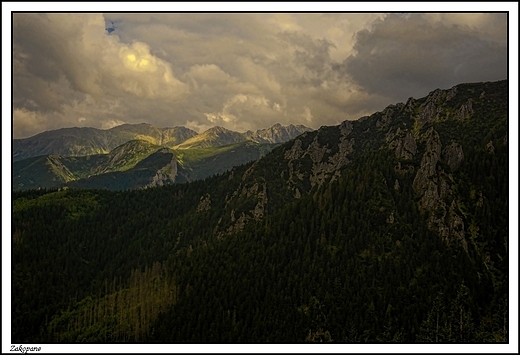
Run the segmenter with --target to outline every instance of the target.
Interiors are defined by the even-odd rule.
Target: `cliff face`
[[[421,198],[419,203],[422,210],[429,213],[430,216],[428,221],[430,228],[437,231],[442,238],[448,242],[458,241],[467,251],[467,244],[464,233],[464,224],[462,219],[456,209],[455,198],[452,193],[451,187],[452,187],[453,176],[442,168],[439,162],[443,161],[454,171],[462,162],[463,156],[462,149],[458,143],[452,142],[448,147],[443,150],[439,135],[432,127],[421,138],[425,143],[425,150],[422,156],[421,164],[413,181],[413,189]],[[451,204],[448,207],[447,200],[452,200]]]
[[[168,163],[158,170],[152,178],[150,183],[144,187],[151,187],[162,186],[170,184],[175,182],[178,172],[178,167],[175,155],[172,154],[167,148],[160,150],[154,154],[169,154],[171,155],[171,159]]]
[[[349,154],[353,152],[355,143],[355,139],[349,137],[353,127],[352,122],[346,121],[333,129],[339,130],[339,135],[336,141],[327,142],[326,136],[328,132],[323,130],[316,133],[309,144],[305,146],[301,138],[297,138],[289,149],[284,152],[284,157],[287,162],[288,170],[288,185],[297,194],[301,193],[297,186],[306,179],[310,183],[310,187],[319,186],[330,179],[334,180],[341,175],[341,169],[347,165],[350,161]],[[310,160],[310,169],[308,164],[304,164]],[[308,134],[303,136],[307,138]]]

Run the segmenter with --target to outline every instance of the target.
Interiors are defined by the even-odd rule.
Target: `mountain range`
[[[509,282],[509,206],[508,81],[460,84],[449,89],[434,89],[428,96],[390,105],[372,115],[307,132],[278,145],[260,158],[213,176],[155,188],[114,191],[83,189],[13,191],[12,256],[12,342],[27,343],[133,342],[156,343],[406,343],[509,343]],[[160,148],[157,156],[151,155],[137,163],[144,169],[155,165],[152,160],[172,161],[168,148]],[[176,149],[186,154],[176,161],[188,160],[191,149]]]
[[[253,133],[249,131],[243,134],[220,127],[214,127],[200,134],[183,127],[166,128],[161,129],[148,124],[125,124],[108,130],[100,130],[92,128],[68,128],[44,132],[33,137],[13,141],[13,189],[22,189],[61,187],[67,185],[74,187],[120,189],[148,187],[203,178],[226,171],[233,167],[259,158],[275,146],[311,129],[301,125],[283,126],[279,124]],[[148,159],[146,170],[138,163],[152,155],[165,157],[168,153],[171,159]],[[150,162],[157,164],[166,164],[151,166]]]

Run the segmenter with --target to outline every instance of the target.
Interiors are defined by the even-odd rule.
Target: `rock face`
[[[214,232],[218,238],[243,230],[247,222],[251,220],[261,221],[267,214],[268,201],[267,186],[265,182],[255,182],[251,184],[241,184],[231,195],[226,197],[226,202],[225,209],[230,210],[229,214],[229,218],[221,218]],[[239,210],[232,206],[245,206],[243,205],[252,206]]]
[[[176,144],[179,144],[197,135],[195,131],[182,126],[178,126],[180,127],[166,128],[162,129],[161,132],[160,145],[172,146]]]
[[[473,106],[473,101],[472,99],[468,99],[466,103],[462,105],[461,106],[457,111],[456,114],[456,118],[460,120],[466,119],[467,118],[472,114],[474,113]]]
[[[142,140],[132,140],[117,147],[108,154],[106,156],[106,160],[104,163],[97,166],[91,171],[91,175],[96,175],[113,171],[126,170],[132,167],[137,163],[137,159],[134,157],[139,157],[143,158],[148,156],[157,151],[159,147]],[[136,160],[133,165],[128,161],[133,159]]]
[[[178,169],[177,162],[175,156],[166,148],[161,150],[156,153],[163,154],[171,154],[172,157],[169,163],[159,170],[156,173],[152,178],[151,182],[145,187],[150,187],[163,186],[169,184],[174,183],[177,175]]]
[[[459,242],[467,252],[467,243],[465,239],[464,225],[462,217],[458,214],[454,199],[448,208],[446,202],[447,198],[451,197],[450,182],[454,178],[442,169],[439,164],[442,156],[452,170],[456,170],[460,165],[463,159],[462,147],[457,143],[453,142],[443,150],[438,133],[431,127],[422,138],[425,143],[425,151],[421,160],[421,164],[414,179],[412,187],[421,197],[419,204],[422,210],[429,212],[430,216],[428,222],[431,229],[436,230],[439,234],[447,243]]]
[[[472,119],[480,100],[487,100],[488,96],[484,90],[467,89],[462,85],[446,90],[435,89],[424,99],[417,100],[410,98],[404,106],[390,106],[381,113],[381,118],[376,122],[376,126],[386,132],[386,142],[389,148],[395,152],[395,156],[399,161],[396,170],[401,174],[413,172],[414,166],[405,162],[420,158],[420,163],[413,180],[412,188],[420,196],[419,203],[420,209],[428,214],[428,223],[431,229],[435,231],[448,243],[458,243],[467,251],[467,242],[465,237],[464,214],[461,210],[460,203],[452,190],[454,183],[454,173],[458,171],[464,163],[465,157],[463,143],[448,134],[449,140],[443,144],[439,134],[436,130],[437,124],[448,120],[457,121],[466,121]],[[408,114],[414,129],[388,128],[395,119],[388,115],[395,115],[400,108],[399,115]],[[488,152],[493,154],[495,149],[491,140],[485,147]],[[401,187],[397,180],[393,189],[398,192]]]
[[[301,193],[297,190],[297,185],[307,177],[310,182],[311,188],[315,186],[320,186],[330,178],[333,180],[337,179],[341,173],[341,169],[350,163],[349,154],[353,152],[355,142],[354,138],[348,139],[353,127],[350,121],[345,121],[335,128],[339,130],[339,141],[336,145],[322,144],[327,141],[322,138],[319,132],[314,137],[310,144],[304,150],[301,138],[296,139],[291,147],[284,152],[284,157],[287,162],[289,179],[288,177],[288,183],[297,195]],[[311,165],[310,171],[302,167],[305,161],[310,159]]]
[[[201,212],[205,211],[210,210],[211,206],[211,201],[210,196],[209,194],[205,194],[207,195],[201,196],[200,201],[198,205],[196,210],[197,212]]]
[[[389,146],[390,149],[395,151],[396,157],[402,159],[412,159],[417,152],[417,145],[414,137],[410,131],[402,131],[398,127],[396,134],[391,134],[387,137],[387,141],[390,141]]]
[[[435,207],[438,201],[441,197],[439,192],[439,178],[437,172],[437,163],[439,162],[441,154],[441,144],[439,134],[432,128],[425,133],[423,138],[426,143],[426,149],[421,161],[420,167],[415,177],[412,185],[414,190],[422,194],[421,202],[420,203],[421,207],[430,210]]]
[[[449,165],[452,171],[457,170],[460,166],[464,158],[464,155],[462,147],[459,143],[453,142],[443,149],[442,156],[443,160]]]
[[[440,118],[440,114],[442,113],[442,108],[439,104],[440,101],[446,97],[446,92],[442,90],[438,89],[428,95],[425,102],[419,107],[420,113],[418,118],[421,123],[431,122]]]
[[[385,108],[382,112],[382,116],[376,123],[376,127],[382,129],[386,129],[391,122],[394,114],[397,112],[401,111],[405,106],[403,103],[399,103],[395,105],[391,105]]]
[[[308,127],[301,125],[295,125],[283,126],[278,123],[271,127],[266,129],[257,130],[256,132],[248,131],[244,133],[244,137],[249,140],[259,143],[283,143],[295,138],[305,132],[312,131],[312,129]]]

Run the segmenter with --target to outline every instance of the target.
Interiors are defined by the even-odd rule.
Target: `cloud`
[[[312,122],[312,121],[313,115],[312,117],[311,110],[310,111],[309,107],[304,107],[304,114],[303,112],[302,117],[308,122]]]
[[[187,120],[183,125],[184,126],[187,128],[191,129],[199,133],[201,133],[213,127],[213,125],[199,124],[198,122],[194,121]]]
[[[117,120],[105,120],[101,122],[101,129],[109,129],[126,123],[125,121]]]
[[[261,129],[278,122],[283,124],[332,125],[347,119],[355,119],[412,96],[419,97],[438,87],[448,87],[463,81],[500,80],[506,72],[507,30],[504,16],[499,14],[421,14],[263,13],[217,14],[207,13],[43,14],[13,14],[13,98],[15,137],[35,134],[43,130],[76,125],[103,128],[119,122],[135,123],[146,122],[162,127],[189,125],[199,130],[217,124],[234,130]]]
[[[44,114],[53,113],[59,117],[78,102],[90,104],[84,117],[91,116],[90,122],[97,122],[98,127],[105,126],[99,107],[107,100],[118,101],[126,104],[130,101],[141,102],[143,110],[152,104],[150,100],[167,100],[174,103],[188,93],[188,86],[173,76],[170,63],[152,54],[148,45],[137,40],[130,44],[122,43],[116,35],[109,35],[105,30],[105,18],[100,14],[15,14],[13,24],[15,68],[13,86],[13,107],[33,111],[34,120],[40,119],[41,123],[50,121]],[[24,125],[26,121],[21,120],[16,126]],[[77,121],[77,118],[70,118],[70,123]],[[35,131],[41,124],[32,126]],[[28,127],[18,132],[32,130]],[[96,111],[100,116],[92,117]]]
[[[256,127],[258,124],[257,120],[260,119],[269,122],[276,121],[280,114],[281,109],[279,103],[276,107],[277,103],[271,104],[269,100],[263,96],[239,94],[234,96],[224,103],[222,110],[220,112],[204,113],[208,121],[217,125],[224,125],[235,130],[244,131]]]
[[[474,28],[468,25],[495,22],[499,23],[506,18],[500,14],[492,14],[472,16],[452,16],[432,17],[422,14],[393,14],[374,22],[371,30],[363,30],[357,33],[357,41],[354,47],[355,52],[344,61],[344,70],[360,85],[369,92],[382,95],[392,100],[403,100],[410,96],[421,97],[437,87],[446,88],[464,82],[487,81],[507,78],[507,46],[504,41],[505,33],[495,39],[491,36],[483,36]],[[451,20],[445,22],[446,17]]]
[[[13,136],[23,138],[33,134],[33,132],[42,132],[47,125],[46,122],[42,120],[36,112],[28,110],[24,108],[18,109],[15,108],[13,111]]]

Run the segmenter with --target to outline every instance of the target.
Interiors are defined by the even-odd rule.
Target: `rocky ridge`
[[[455,174],[464,163],[468,142],[460,140],[451,132],[442,128],[449,124],[459,126],[470,125],[479,109],[485,108],[480,102],[490,98],[478,84],[463,84],[447,90],[436,89],[423,99],[410,98],[407,102],[388,106],[382,111],[355,121],[344,121],[339,126],[323,127],[316,131],[305,133],[269,154],[272,173],[284,181],[288,199],[299,198],[338,178],[349,165],[369,149],[386,149],[394,153],[396,161],[395,171],[402,177],[388,183],[389,188],[399,192],[406,180],[411,181],[411,186],[417,197],[420,210],[427,216],[429,228],[437,233],[448,244],[455,243],[468,250],[467,223],[459,198],[454,192],[457,184]],[[260,160],[251,165],[243,174],[241,187],[235,191],[230,200],[236,197],[251,196],[248,212],[230,211],[229,226],[219,231],[220,235],[232,233],[242,229],[249,220],[260,219],[262,215],[253,213],[254,201],[262,201],[270,189],[270,180],[257,176],[265,167]],[[391,210],[386,221],[392,224],[397,217]],[[489,141],[485,149],[493,153],[493,142]],[[486,84],[486,86],[503,85],[499,82]],[[507,142],[507,132],[502,141]],[[261,190],[252,186],[262,186]]]

